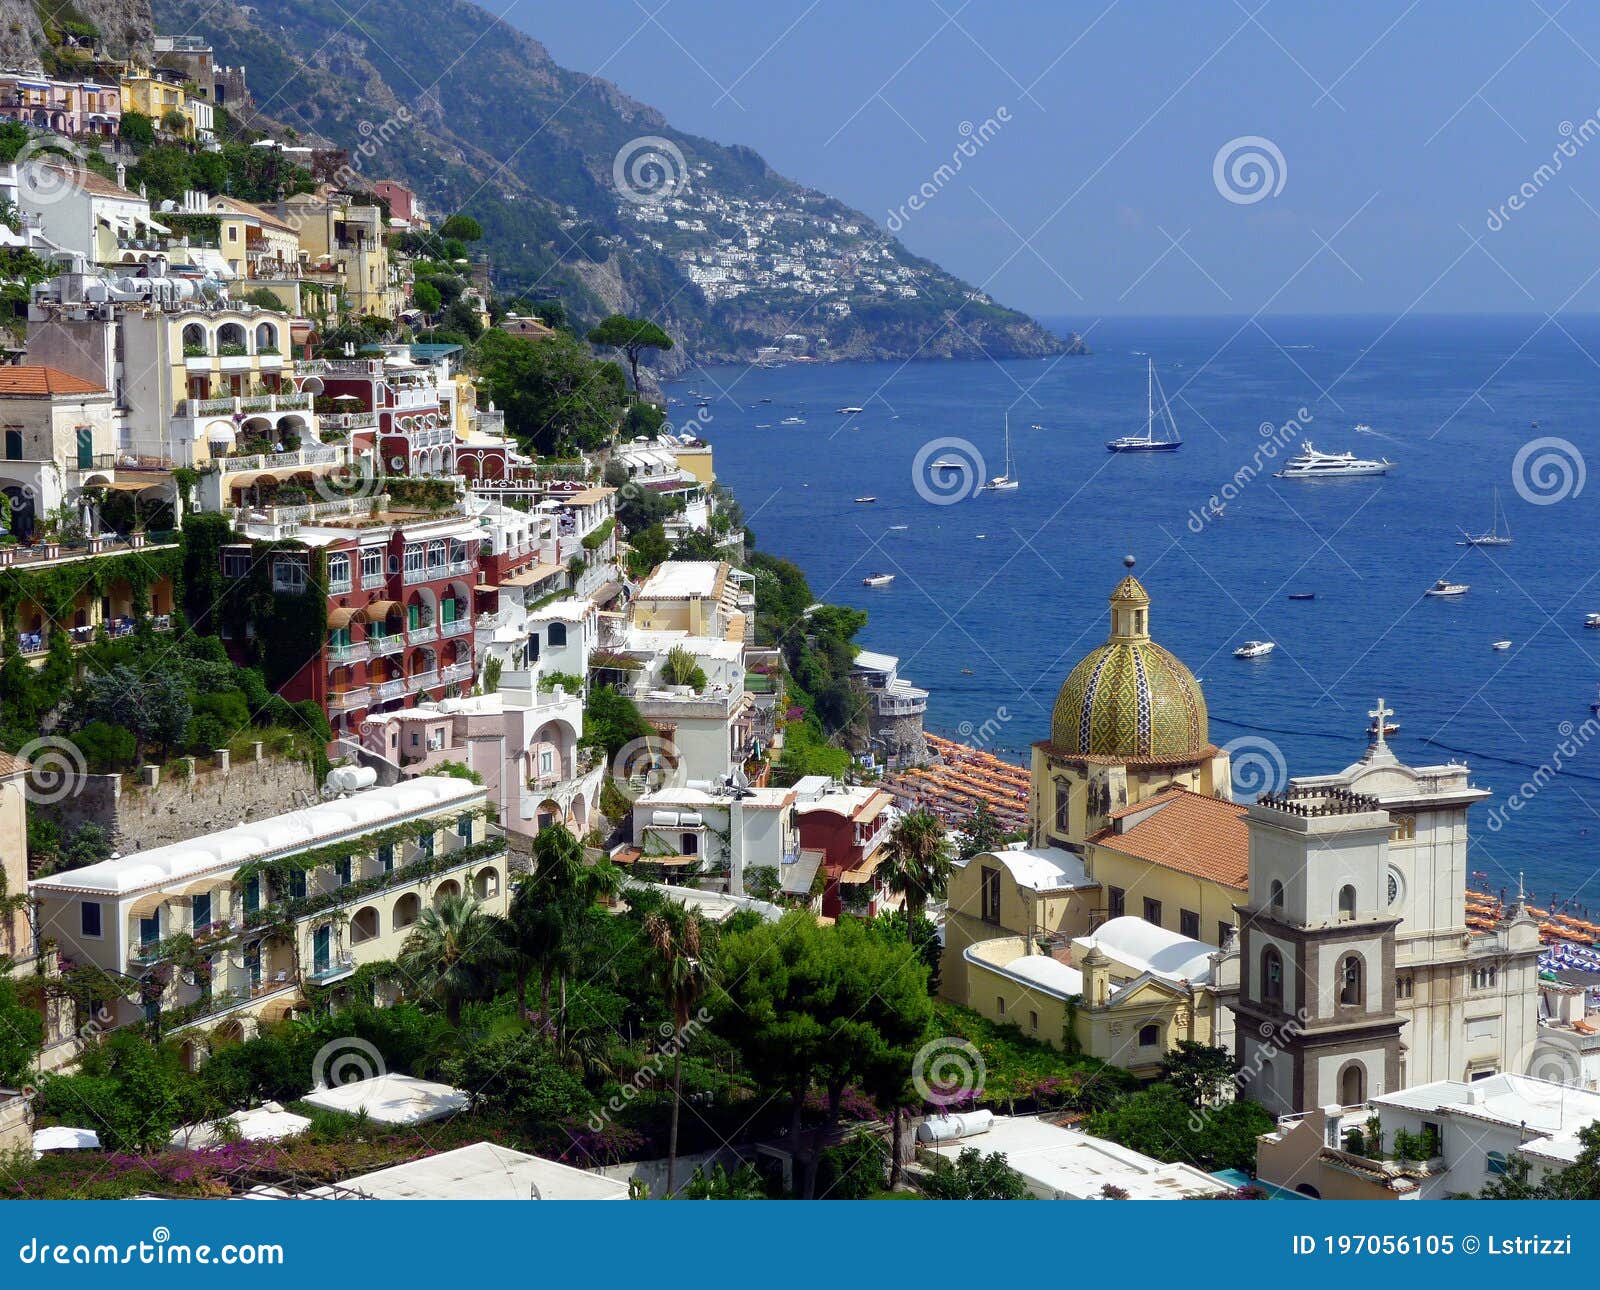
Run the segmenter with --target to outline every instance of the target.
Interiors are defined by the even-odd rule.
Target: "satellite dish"
[[[403,469],[405,465],[405,458],[399,454],[390,459],[390,463],[391,469],[398,471]]]

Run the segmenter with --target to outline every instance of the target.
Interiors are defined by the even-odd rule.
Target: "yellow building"
[[[317,193],[292,195],[285,200],[286,219],[298,230],[300,249],[307,254],[308,270],[330,269],[342,286],[342,308],[355,315],[373,315],[392,320],[397,317],[403,305],[403,292],[398,282],[396,268],[390,261],[381,206],[359,203],[348,195],[325,190]]]
[[[749,640],[753,631],[755,605],[752,575],[721,561],[666,561],[659,565],[640,588],[632,604],[632,623],[640,629],[658,631],[682,631],[690,635],[729,640]]]
[[[1057,696],[1049,739],[1033,744],[1029,832],[1034,845],[1080,850],[1086,839],[1107,825],[1113,813],[1176,786],[1207,796],[1230,796],[1229,754],[1209,743],[1207,710],[1201,689],[1186,666],[1150,638],[1148,593],[1130,572],[1111,597],[1111,629],[1108,640],[1073,667]]]
[[[1153,798],[1112,813],[1109,825],[1087,839],[1084,848],[1085,867],[1103,895],[1104,916],[1110,920],[1129,914],[1187,937],[1220,946],[1232,939],[1237,921],[1234,906],[1248,900],[1248,843],[1244,805],[1179,789],[1170,789]]]
[[[947,887],[944,948],[941,972],[941,992],[959,1002],[965,998],[966,950],[972,945],[1008,935],[1026,942],[1041,942],[1059,945],[1089,930],[1095,910],[1101,905],[1100,888],[1088,877],[1081,857],[1059,849],[1026,849],[1018,847],[979,855],[955,865]]]
[[[1089,936],[1074,938],[1068,947],[1047,953],[1026,936],[1006,936],[970,945],[965,951],[965,997],[955,1000],[996,1022],[1016,1025],[1028,1035],[1065,1049],[1070,1031],[1075,1049],[1148,1078],[1156,1074],[1165,1055],[1185,1040],[1232,1049],[1232,1014],[1226,1003],[1237,994],[1237,956],[1127,916],[1107,922]]]
[[[15,898],[27,891],[26,800],[28,763],[0,750],[0,875],[4,880],[0,898]],[[17,959],[29,954],[32,942],[26,909],[0,905],[0,959]]]
[[[185,111],[187,99],[182,84],[160,78],[148,72],[125,74],[120,81],[123,116],[137,112],[149,117],[159,128],[191,138],[195,130],[194,119]],[[177,113],[182,122],[174,118],[170,127],[167,122],[168,113]]]

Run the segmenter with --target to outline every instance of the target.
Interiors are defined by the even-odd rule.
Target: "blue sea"
[[[1047,735],[1054,695],[1073,663],[1107,635],[1107,600],[1130,553],[1152,598],[1151,631],[1203,680],[1215,744],[1233,745],[1242,796],[1284,776],[1333,772],[1363,755],[1370,712],[1382,696],[1401,727],[1389,742],[1412,765],[1464,759],[1496,798],[1474,810],[1471,867],[1481,888],[1514,891],[1521,871],[1535,897],[1600,911],[1600,742],[1586,726],[1600,677],[1600,632],[1583,629],[1585,614],[1600,611],[1600,484],[1600,434],[1600,318],[1414,317],[1104,319],[1087,332],[1092,356],[1009,362],[855,363],[706,368],[668,386],[674,423],[696,429],[693,388],[711,399],[698,428],[715,445],[717,473],[738,495],[760,548],[799,563],[818,597],[868,610],[862,645],[900,656],[903,675],[932,691],[927,726],[1023,762],[1029,742]],[[1272,477],[1299,441],[1397,463],[1388,477],[1308,483]],[[1110,455],[1104,440],[1145,429],[1147,356],[1154,359],[1184,446],[1171,454]],[[1019,490],[971,495],[965,473],[935,469],[932,462],[981,455],[980,473],[1000,474],[1007,412]],[[1487,550],[1456,545],[1461,529],[1487,530],[1497,486],[1515,544]],[[1270,657],[1243,662],[1231,654],[1247,638],[1277,642]],[[1439,578],[1471,585],[1460,600],[1423,597]],[[1253,471],[1216,519],[1207,510],[1245,466]],[[893,572],[893,586],[868,590],[862,577]]]

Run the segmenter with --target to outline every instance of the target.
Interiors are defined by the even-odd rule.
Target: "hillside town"
[[[249,131],[247,68],[218,66],[201,36],[158,38],[153,64],[71,81],[32,70],[0,72],[0,256],[8,336],[0,383],[0,1148],[2,1197],[713,1198],[1386,1199],[1584,1194],[1600,1161],[1600,930],[1568,914],[1471,889],[1471,810],[1489,797],[1463,763],[1407,766],[1389,746],[1383,698],[1341,765],[1307,768],[1252,802],[1236,797],[1229,749],[1215,744],[1201,682],[1158,641],[1161,583],[1101,550],[1110,602],[1070,607],[1106,639],[1064,672],[1051,718],[1020,765],[924,729],[930,697],[891,655],[859,646],[864,613],[818,600],[795,563],[755,545],[702,423],[677,424],[646,366],[675,342],[647,318],[570,319],[560,302],[499,299],[470,213],[431,211],[400,179],[367,175],[336,149]],[[918,292],[880,233],[771,202],[710,207],[686,195],[634,211],[713,299],[773,280],[816,296]]]

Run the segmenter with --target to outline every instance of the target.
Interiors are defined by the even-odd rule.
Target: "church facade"
[[[1524,909],[1490,932],[1473,932],[1466,924],[1468,810],[1490,794],[1472,785],[1466,765],[1405,766],[1378,733],[1363,759],[1335,775],[1295,778],[1282,793],[1266,795],[1249,809],[1249,900],[1240,906],[1241,958],[1237,1053],[1252,1097],[1277,1114],[1361,1104],[1371,1097],[1438,1080],[1472,1081],[1503,1072],[1520,1073],[1537,1039],[1538,922]],[[1380,701],[1375,730],[1391,715]]]

